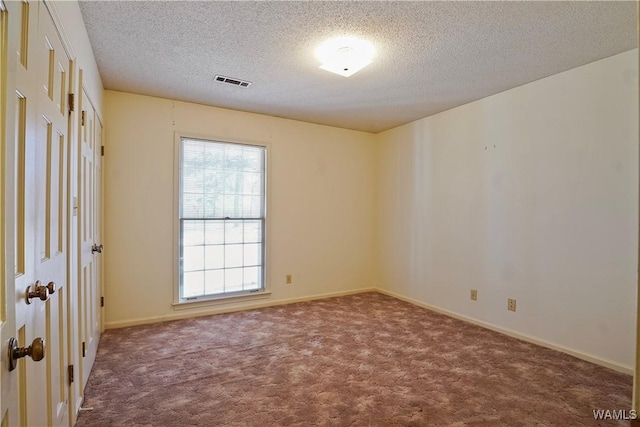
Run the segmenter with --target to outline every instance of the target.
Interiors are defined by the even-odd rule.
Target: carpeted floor
[[[349,296],[193,319],[107,331],[102,338],[96,362],[86,390],[84,406],[95,410],[81,413],[77,426],[404,426],[565,426],[616,425],[616,421],[594,421],[593,409],[629,410],[633,377],[441,315],[375,292]]]

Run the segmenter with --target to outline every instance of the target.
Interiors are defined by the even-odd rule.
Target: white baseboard
[[[624,365],[560,345],[537,338],[470,317],[453,312],[415,300],[387,290],[377,288],[375,291],[442,314],[473,324],[483,327],[487,329],[520,339],[527,342],[562,352],[583,360],[612,369],[619,372],[630,375],[634,374],[633,367]]]
[[[211,315],[235,312],[263,308],[300,302],[329,298],[349,295],[367,292],[377,292],[378,288],[362,288],[346,291],[317,294],[303,297],[264,301],[253,303],[248,303],[231,307],[225,306],[213,306],[202,310],[194,311],[183,311],[165,315],[110,322],[105,322],[105,329],[114,329],[139,325],[157,323],[167,321],[191,318]]]
[[[80,409],[82,406],[84,399],[84,397],[82,396],[78,396],[78,399],[75,406],[75,420],[76,422],[80,413]]]

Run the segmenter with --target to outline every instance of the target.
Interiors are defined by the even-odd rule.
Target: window
[[[264,291],[265,274],[264,270],[265,248],[265,147],[204,140],[180,137],[179,204],[179,299],[183,301],[209,297],[233,295]]]

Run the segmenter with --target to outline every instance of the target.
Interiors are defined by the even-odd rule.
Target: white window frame
[[[173,293],[173,310],[179,310],[214,305],[268,298],[271,294],[268,277],[268,237],[269,231],[268,208],[269,180],[268,180],[270,144],[268,142],[240,141],[191,133],[175,132],[174,143],[174,192],[173,211],[174,215],[173,242],[173,264],[174,268]],[[264,149],[264,213],[262,255],[263,285],[262,289],[248,292],[220,294],[201,296],[194,299],[190,298],[186,299],[180,297],[180,256],[181,252],[180,243],[180,226],[181,168],[182,164],[181,157],[181,144],[183,139],[190,139],[208,141],[220,143],[259,147]]]

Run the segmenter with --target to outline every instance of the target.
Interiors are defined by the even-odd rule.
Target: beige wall
[[[638,49],[581,67],[382,133],[378,135],[379,199],[377,207],[378,259],[384,288],[402,296],[497,327],[541,340],[631,370],[634,358],[638,215]],[[517,312],[507,312],[507,298],[517,298]],[[470,301],[471,288],[478,289],[478,302]]]
[[[105,95],[106,148],[105,163],[105,310],[107,327],[177,317],[235,307],[252,306],[255,302],[176,312],[172,307],[174,283],[174,260],[172,243],[174,234],[174,131],[180,131],[215,139],[268,144],[268,234],[267,286],[272,293],[268,303],[316,295],[344,292],[373,286],[374,228],[371,210],[374,203],[375,155],[370,134],[310,124],[272,117],[106,90]],[[284,284],[286,274],[293,274],[293,285]]]

